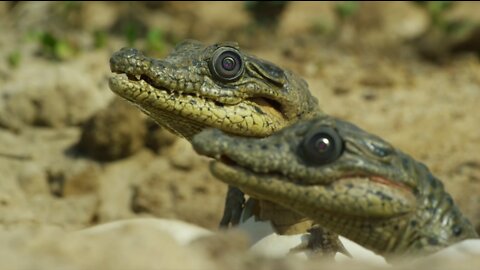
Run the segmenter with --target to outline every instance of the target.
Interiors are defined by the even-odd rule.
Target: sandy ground
[[[342,25],[333,11],[333,3],[292,3],[282,15],[277,32],[254,28],[241,3],[168,3],[149,6],[134,3],[112,4],[102,2],[83,4],[66,13],[60,4],[23,2],[15,5],[1,1],[0,9],[0,198],[0,261],[10,269],[109,269],[157,269],[159,262],[166,269],[241,269],[314,268],[321,262],[305,262],[287,258],[275,260],[255,256],[247,252],[245,236],[238,232],[220,233],[185,247],[177,245],[170,236],[147,230],[135,229],[92,238],[72,236],[67,232],[115,220],[139,217],[159,217],[183,220],[215,231],[221,215],[226,187],[208,173],[208,159],[197,156],[188,143],[159,128],[132,106],[116,98],[107,85],[109,55],[127,44],[116,29],[121,22],[130,19],[140,20],[146,27],[153,26],[164,30],[166,39],[163,55],[179,40],[192,38],[207,42],[234,40],[251,53],[294,71],[306,79],[325,112],[353,122],[366,130],[379,135],[427,165],[441,179],[461,209],[480,232],[480,60],[474,53],[448,55],[449,42],[433,42],[443,61],[430,61],[420,56],[420,51],[430,49],[428,42],[410,42],[427,31],[428,17],[422,9],[409,3],[362,3],[361,12]],[[74,41],[80,52],[64,61],[53,60],[42,55],[40,45],[28,37],[32,29],[50,31]],[[478,19],[479,4],[461,3],[449,12],[448,17]],[[97,29],[109,29],[108,43],[104,48],[94,49],[91,32]],[[5,61],[15,50],[21,54],[20,64],[14,68]],[[363,266],[352,264],[347,266],[355,270]],[[476,262],[465,262],[465,270]],[[447,269],[453,264],[438,263]],[[116,256],[129,259],[117,261]],[[136,46],[144,45],[140,39]]]

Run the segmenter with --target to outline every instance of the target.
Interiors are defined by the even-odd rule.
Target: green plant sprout
[[[7,58],[7,62],[9,66],[13,68],[17,68],[19,65],[21,61],[21,55],[20,51],[16,50],[8,54]]]
[[[57,60],[66,60],[72,57],[76,52],[74,48],[67,40],[58,38],[52,34],[47,32],[41,33],[39,38],[42,50],[46,55],[53,58]]]
[[[106,46],[108,37],[106,32],[102,30],[97,30],[93,32],[94,46],[97,50]]]
[[[165,47],[165,40],[163,31],[157,28],[153,29],[151,29],[147,32],[146,45],[146,49],[151,52],[156,54],[160,54],[164,51]]]
[[[335,3],[335,12],[339,18],[342,24],[347,18],[348,18],[352,16],[358,11],[359,7],[359,3],[356,1],[341,1]]]

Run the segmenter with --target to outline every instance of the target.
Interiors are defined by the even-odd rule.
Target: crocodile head
[[[426,166],[418,162],[375,135],[370,134],[347,122],[323,115],[302,121],[262,139],[244,138],[228,135],[217,130],[207,130],[194,137],[192,143],[198,153],[217,159],[211,165],[211,171],[219,179],[258,199],[272,201],[314,220],[324,227],[348,238],[384,256],[391,255],[421,254],[430,253],[464,239],[477,236],[467,218],[463,217],[450,196],[445,191],[441,182],[430,173]]]
[[[242,51],[236,43],[228,42],[215,44],[208,46],[196,41],[186,40],[178,45],[166,58],[161,60],[148,57],[136,49],[124,48],[113,54],[110,60],[110,66],[113,73],[109,81],[110,90],[134,104],[164,127],[188,139],[206,127],[214,127],[229,133],[244,136],[264,137],[282,128],[303,117],[319,110],[317,101],[310,93],[306,82],[292,73],[264,60],[257,58]]]

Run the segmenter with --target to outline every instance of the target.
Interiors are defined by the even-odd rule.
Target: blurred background
[[[154,57],[164,57],[183,39],[196,39],[208,44],[220,41],[237,41],[242,49],[292,71],[305,79],[325,112],[352,122],[364,129],[380,136],[427,165],[441,179],[461,209],[480,231],[480,3],[444,1],[368,2],[341,1],[327,2],[271,1],[207,2],[76,2],[28,2],[0,2],[0,223],[2,243],[31,239],[31,230],[46,225],[67,231],[125,218],[140,217],[158,217],[179,219],[210,229],[216,229],[222,213],[226,187],[208,173],[208,159],[197,156],[188,143],[160,128],[134,107],[116,97],[108,88],[109,56],[122,47],[135,47]],[[3,233],[19,228],[29,228],[13,240]],[[8,244],[0,247],[18,256]]]

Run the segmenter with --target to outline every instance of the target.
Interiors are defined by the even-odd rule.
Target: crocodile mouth
[[[198,98],[202,98],[214,102],[217,106],[222,107],[230,105],[237,105],[242,101],[231,102],[227,103],[223,103],[217,100],[192,93],[186,91],[180,92],[169,89],[161,86],[148,76],[144,74],[138,75],[134,75],[127,73],[117,73],[120,74],[125,74],[130,81],[144,81],[148,84],[152,86],[156,89],[166,91],[172,94],[177,93],[180,95],[187,95],[194,96]],[[272,114],[276,114],[285,117],[283,107],[278,101],[269,98],[263,97],[253,97],[249,98],[246,98],[245,101],[257,104],[263,110],[257,110],[258,113],[263,114],[265,110]]]
[[[162,125],[166,125],[181,135],[185,135],[187,129],[196,129],[189,137],[208,127],[218,128],[228,133],[254,137],[264,137],[284,127],[287,121],[279,102],[263,97],[255,97],[226,103],[200,95],[191,91],[177,91],[161,87],[146,75],[134,75],[122,72],[114,72],[109,80],[110,89],[123,98],[131,102]]]
[[[300,186],[327,186],[336,181],[340,181],[344,179],[364,179],[377,184],[383,185],[400,190],[413,194],[413,189],[405,184],[400,182],[394,181],[383,176],[377,175],[371,175],[358,173],[354,174],[347,174],[337,178],[331,180],[326,178],[324,183],[315,183],[302,181],[298,179],[294,179],[281,173],[277,172],[257,172],[250,168],[245,167],[240,165],[234,160],[226,155],[222,154],[224,155],[217,156],[218,163],[222,163],[222,166],[228,167],[233,170],[239,171],[243,174],[257,175],[263,178],[268,178],[277,179],[284,182],[288,182],[293,183]],[[219,173],[219,177],[221,176]]]
[[[411,212],[416,205],[416,200],[412,191],[407,187],[380,176],[354,175],[342,176],[328,183],[305,183],[279,173],[272,172],[258,173],[248,168],[240,166],[233,160],[225,156],[221,156],[218,161],[213,161],[210,166],[212,174],[225,183],[239,188],[244,192],[257,199],[276,202],[288,208],[309,209],[304,213],[329,213],[330,216],[365,219],[369,220],[403,215]],[[353,209],[345,209],[347,204],[353,204],[348,206]]]

